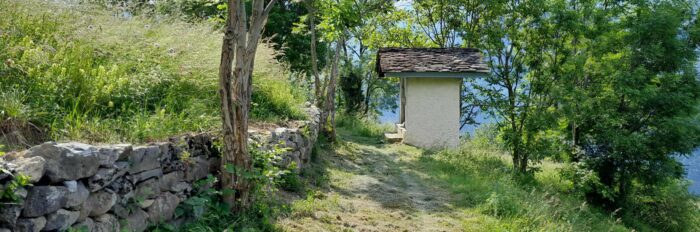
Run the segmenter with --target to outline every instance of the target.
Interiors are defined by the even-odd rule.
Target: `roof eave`
[[[486,76],[488,72],[480,71],[467,71],[463,72],[384,72],[380,73],[380,77],[389,77],[410,78],[478,78]]]

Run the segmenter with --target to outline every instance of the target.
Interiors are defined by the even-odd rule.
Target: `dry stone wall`
[[[84,231],[144,231],[151,225],[161,223],[178,224],[189,219],[176,216],[175,211],[181,203],[198,192],[193,184],[211,174],[216,175],[220,165],[218,149],[214,146],[216,139],[207,133],[173,138],[168,141],[135,146],[130,144],[92,145],[74,142],[63,143],[47,142],[24,151],[0,158],[0,167],[6,172],[0,172],[0,189],[9,191],[13,182],[22,174],[31,185],[12,190],[17,199],[13,202],[0,202],[0,232],[11,231],[64,231],[74,228]],[[280,155],[278,165],[286,167],[294,162],[300,168],[309,161],[311,151],[318,134],[319,111],[314,107],[306,109],[310,120],[288,122],[289,127],[277,128],[272,131],[250,131],[251,140],[261,145],[261,150],[278,146],[287,148],[285,153]]]

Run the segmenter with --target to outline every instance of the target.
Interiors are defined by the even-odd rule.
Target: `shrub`
[[[296,172],[287,172],[289,173],[282,174],[279,181],[278,186],[282,189],[287,191],[296,192],[302,192],[304,189],[305,185],[304,183]]]
[[[285,80],[266,78],[262,77],[253,79],[253,86],[251,114],[252,118],[262,119],[268,121],[274,121],[294,119],[297,120],[306,119],[306,114],[300,109],[304,102],[303,97],[296,91],[292,88],[289,87],[292,85]]]
[[[361,119],[354,116],[347,115],[343,114],[339,114],[336,119],[336,127],[342,127],[350,131],[354,134],[361,136],[368,137],[381,137],[384,133],[392,130],[392,126],[387,124],[380,124],[375,121],[368,119]]]
[[[673,180],[660,183],[656,186],[637,186],[626,202],[627,209],[623,209],[625,222],[636,227],[643,228],[648,225],[660,231],[700,231],[700,209],[695,202],[695,197],[690,194],[688,190],[689,183],[687,181]]]
[[[519,208],[517,204],[510,196],[506,194],[502,195],[495,192],[492,192],[490,196],[486,199],[482,207],[482,212],[497,217],[506,217],[515,215],[517,213],[517,209]]]

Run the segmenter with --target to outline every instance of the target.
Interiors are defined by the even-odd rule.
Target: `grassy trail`
[[[308,194],[306,198],[292,201],[290,213],[276,221],[277,227],[284,231],[631,231],[613,215],[609,215],[558,189],[565,185],[555,174],[555,170],[561,166],[557,163],[544,162],[539,166],[544,170],[539,172],[532,183],[519,183],[510,177],[507,156],[497,152],[471,149],[472,154],[450,157],[442,153],[431,153],[406,145],[381,143],[379,139],[355,135],[342,129],[338,132],[342,141],[331,149],[320,149],[319,157],[321,165],[316,167],[323,179],[320,190]]]
[[[279,221],[282,227],[290,231],[341,231],[345,230],[356,231],[458,231],[461,227],[460,221],[469,217],[453,205],[454,196],[427,179],[427,175],[416,166],[422,150],[403,145],[380,144],[374,139],[352,136],[347,133],[341,133],[344,139],[334,153],[324,154],[329,162],[328,173],[330,180],[330,189],[324,199],[311,202],[303,200],[310,208],[305,209],[301,204],[294,204],[298,207],[294,216]],[[298,212],[306,210],[307,214]]]

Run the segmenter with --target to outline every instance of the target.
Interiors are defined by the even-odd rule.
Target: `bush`
[[[627,208],[623,209],[625,222],[641,229],[648,225],[659,231],[700,231],[700,208],[696,203],[695,197],[690,194],[688,190],[689,183],[686,181],[671,180],[661,183],[656,186],[637,186],[636,190],[632,193],[626,203]]]
[[[293,172],[289,172],[282,175],[281,174],[280,180],[278,184],[281,189],[288,191],[300,193],[304,190],[305,185],[297,173]]]
[[[636,183],[630,188],[632,192],[627,195],[624,202],[616,203],[621,206],[614,213],[620,212],[625,223],[630,226],[643,231],[655,230],[664,231],[700,231],[700,208],[696,202],[696,198],[688,190],[689,183],[684,180],[671,179],[659,182],[654,185],[643,185]],[[616,192],[601,183],[597,173],[585,167],[586,163],[576,162],[568,165],[561,171],[561,176],[570,183],[574,194],[587,197],[589,201],[596,201],[600,197],[607,199],[616,199]]]
[[[306,114],[300,109],[304,102],[304,99],[299,92],[289,87],[292,85],[284,80],[266,78],[262,78],[255,78],[253,81],[253,86],[251,114],[253,118],[269,121],[282,121],[292,119],[297,120],[306,119]]]
[[[515,201],[509,195],[505,194],[506,195],[501,195],[493,191],[490,196],[486,200],[482,207],[482,212],[497,217],[507,217],[512,216],[516,214],[519,207]]]
[[[375,121],[367,119],[361,119],[354,116],[344,115],[346,114],[339,114],[336,119],[336,126],[344,128],[352,132],[353,134],[366,137],[374,137],[378,138],[383,136],[384,133],[392,130],[392,125],[384,124],[380,124]]]
[[[437,179],[436,181],[445,182],[446,189],[456,195],[459,200],[457,207],[474,208],[480,213],[497,220],[490,230],[499,231],[627,231],[625,227],[616,223],[615,218],[611,218],[596,207],[591,207],[579,196],[558,192],[557,187],[550,176],[556,176],[555,180],[559,180],[558,166],[546,160],[541,162],[541,171],[526,181],[522,181],[520,176],[514,175],[510,160],[511,158],[503,148],[496,129],[488,126],[479,128],[473,137],[465,139],[458,150],[442,151],[430,154],[424,154],[418,162],[427,175]]]

